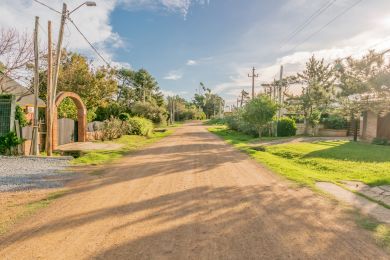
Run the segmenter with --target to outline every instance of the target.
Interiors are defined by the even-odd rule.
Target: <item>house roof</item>
[[[0,74],[0,94],[4,93],[7,94],[12,94],[16,96],[16,101],[19,105],[24,107],[27,106],[34,106],[34,95],[32,91],[24,87],[14,80],[7,76],[3,75]],[[42,99],[38,99],[38,107],[46,107],[45,103]]]

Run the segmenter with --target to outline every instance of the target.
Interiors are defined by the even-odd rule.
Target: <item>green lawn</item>
[[[108,151],[104,150],[99,150],[88,152],[80,157],[72,160],[72,164],[77,165],[97,165],[107,163],[122,157],[126,154],[130,152],[134,151],[147,145],[155,142],[171,134],[174,130],[168,130],[165,132],[157,132],[148,137],[132,135],[127,135],[120,138],[111,142],[121,144],[125,145],[117,150]]]
[[[316,181],[321,181],[338,182],[342,180],[354,180],[361,181],[372,186],[390,184],[390,146],[383,146],[343,141],[324,141],[313,143],[279,144],[277,145],[267,146],[265,152],[255,150],[248,146],[255,138],[235,131],[229,130],[224,126],[215,126],[208,129],[213,132],[238,148],[250,154],[253,158],[267,166],[272,170],[284,176],[301,184],[313,187]]]

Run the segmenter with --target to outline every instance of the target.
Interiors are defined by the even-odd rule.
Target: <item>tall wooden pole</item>
[[[52,38],[51,21],[48,21],[48,46],[47,67],[47,97],[46,118],[46,125],[47,129],[46,138],[46,151],[48,156],[52,156],[52,133],[53,129],[52,106],[53,101],[52,98],[52,57]]]
[[[38,108],[39,86],[39,61],[38,34],[39,18],[37,15],[35,18],[34,40],[34,94],[34,117],[33,124],[32,151],[32,155],[38,156],[39,152],[39,148],[38,141],[39,136],[38,129]]]
[[[68,14],[67,13],[67,6],[64,2],[63,6],[61,20],[57,45],[54,68],[53,74],[51,100],[51,109],[50,107],[51,113],[51,119],[52,123],[54,120],[53,116],[54,116],[55,103],[55,99],[57,94],[57,87],[59,72],[59,68],[61,59],[62,45],[64,30],[65,22]],[[51,141],[52,147],[53,145],[53,138]],[[53,137],[53,133],[52,131],[51,134],[52,138]],[[52,126],[52,130],[53,132],[53,127]]]
[[[248,73],[248,77],[252,78],[252,100],[255,96],[255,78],[260,77],[258,76],[260,75],[256,74],[255,73],[256,70],[254,66],[252,69],[252,75],[249,75]]]
[[[281,65],[280,72],[280,77],[278,87],[279,87],[278,90],[278,101],[280,108],[279,106],[278,116],[278,120],[280,119],[281,115],[282,96],[283,79],[283,65]]]

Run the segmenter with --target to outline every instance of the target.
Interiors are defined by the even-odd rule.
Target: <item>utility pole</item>
[[[279,106],[278,111],[277,121],[275,125],[275,134],[276,138],[278,136],[277,131],[278,133],[278,122],[280,121],[281,115],[281,108],[282,92],[282,88],[283,82],[282,84],[283,76],[283,65],[281,65],[280,71],[280,75],[278,84],[274,86],[274,97],[275,101],[277,100]],[[277,95],[279,96],[276,96],[276,88],[278,88]]]
[[[38,140],[39,136],[38,131],[39,130],[38,121],[38,102],[39,92],[38,94],[39,88],[39,60],[38,35],[39,18],[37,15],[35,18],[34,40],[34,73],[34,111],[33,130],[32,151],[32,155],[38,156],[39,152]]]
[[[52,38],[51,21],[48,21],[48,42],[47,71],[47,91],[46,124],[46,148],[47,156],[52,156],[52,132],[53,126],[52,101],[53,103],[52,96],[52,42]]]
[[[283,79],[283,65],[281,65],[280,70],[280,77],[278,87],[279,87],[278,90],[279,107],[278,116],[278,121],[279,121],[281,117],[281,113],[282,107],[281,109],[282,101],[282,95]]]
[[[255,96],[255,89],[254,91],[255,85],[255,78],[259,77],[259,74],[255,74],[256,69],[255,68],[254,66],[252,69],[252,75],[248,74],[248,77],[252,78],[252,100]]]
[[[53,78],[52,84],[53,84],[52,89],[51,110],[52,114],[54,112],[55,104],[55,100],[57,93],[57,87],[59,72],[59,68],[61,59],[62,45],[64,31],[64,27],[67,16],[67,6],[64,2],[63,5],[61,20],[57,45],[56,54],[55,58],[56,58],[54,69]]]

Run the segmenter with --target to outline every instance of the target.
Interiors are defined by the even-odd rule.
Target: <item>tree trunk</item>
[[[262,136],[262,128],[259,128],[258,132],[259,136],[260,140]]]
[[[304,135],[308,135],[309,125],[309,123],[307,119],[305,117],[304,122]]]
[[[358,140],[358,119],[356,118],[354,118],[354,141],[357,142]]]

